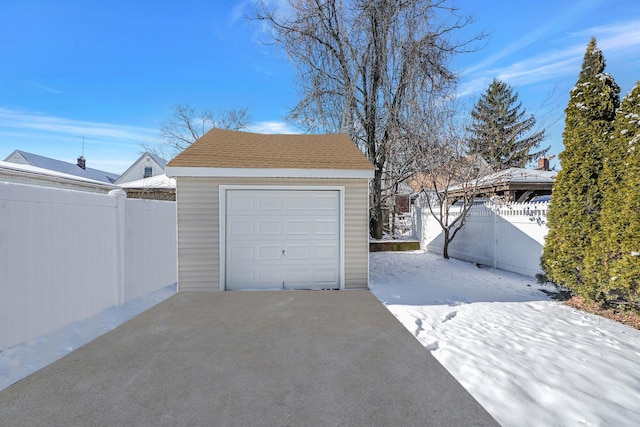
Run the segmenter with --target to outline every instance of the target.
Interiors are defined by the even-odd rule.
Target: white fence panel
[[[143,293],[164,287],[176,282],[175,251],[175,205],[171,202],[157,202],[163,205],[156,214],[149,204],[146,211],[127,214],[127,203],[121,192],[108,195],[11,183],[0,182],[0,350],[98,313],[108,307],[120,304]],[[151,241],[146,254],[127,258],[127,252],[136,251],[134,244],[126,242],[127,230],[133,241]],[[144,269],[146,274],[139,274],[138,269]],[[128,218],[132,223],[126,226]]]
[[[465,260],[533,277],[542,272],[539,261],[547,232],[546,221],[547,204],[516,204],[493,208],[486,206],[475,206],[469,212],[465,226],[457,235],[449,247],[449,255],[454,258]],[[414,233],[421,243],[421,247],[427,250],[442,254],[444,238],[441,228],[427,207],[415,206],[414,211],[415,225]],[[452,211],[453,215],[458,215],[454,207]]]
[[[176,232],[176,202],[138,199],[125,199],[125,256],[124,299],[127,301],[176,282],[177,273]]]

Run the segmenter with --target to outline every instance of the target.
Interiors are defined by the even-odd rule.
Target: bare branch
[[[161,122],[160,132],[161,136],[165,143],[164,148],[156,148],[156,152],[162,152],[164,158],[170,158],[182,151],[211,129],[216,128],[236,130],[241,130],[247,127],[251,120],[251,116],[246,108],[242,109],[232,109],[224,110],[217,115],[208,110],[203,110],[199,113],[192,107],[187,104],[179,104],[174,107],[173,114]]]
[[[483,34],[460,42],[453,39],[453,35],[474,21],[472,17],[460,17],[456,8],[449,6],[445,0],[289,0],[286,15],[262,2],[252,18],[269,25],[274,43],[284,50],[297,68],[297,86],[302,98],[287,116],[309,131],[340,132],[348,134],[377,169],[371,183],[372,205],[372,236],[379,238],[382,232],[382,208],[389,194],[388,190],[411,176],[409,141],[417,141],[411,135],[421,133],[414,129],[422,123],[427,109],[454,89],[456,76],[449,68],[449,62],[453,55],[471,49],[475,42],[484,38]]]

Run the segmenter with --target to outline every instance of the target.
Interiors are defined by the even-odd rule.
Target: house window
[[[153,168],[149,166],[150,167],[145,167],[144,170],[143,178],[147,178],[152,176],[153,174]]]

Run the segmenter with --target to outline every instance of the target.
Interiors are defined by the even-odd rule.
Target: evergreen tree
[[[530,134],[536,123],[534,115],[527,115],[526,110],[522,108],[522,103],[518,101],[518,94],[506,83],[494,78],[487,90],[478,101],[471,112],[472,122],[469,129],[471,136],[469,140],[470,154],[479,154],[497,171],[513,167],[523,167],[528,163],[545,154],[549,148],[531,153],[532,149],[538,148],[540,144],[546,137],[544,130]]]
[[[541,259],[543,268],[549,279],[560,285],[567,287],[578,294],[591,299],[601,299],[602,295],[594,281],[585,280],[585,252],[591,243],[591,239],[598,231],[598,220],[602,202],[602,193],[598,184],[603,166],[602,153],[609,144],[615,112],[619,105],[619,87],[608,73],[604,73],[605,60],[593,37],[587,48],[578,81],[571,91],[569,103],[565,111],[566,117],[563,138],[565,150],[559,155],[562,169],[557,176],[552,195],[552,199],[548,214],[548,223],[549,230]]]
[[[637,187],[640,182],[640,83],[625,97],[616,113],[610,147],[606,155],[603,171],[600,181],[603,197],[602,209],[599,217],[600,231],[593,239],[585,259],[587,278],[597,283],[605,301],[613,301],[621,299],[632,303],[640,308],[640,217],[638,213],[640,208],[640,199]]]

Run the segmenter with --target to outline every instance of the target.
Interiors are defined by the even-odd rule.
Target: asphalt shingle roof
[[[216,129],[212,129],[168,163],[169,167],[249,168],[274,169],[323,169],[346,170],[374,170],[373,166],[364,155],[345,134],[263,134]]]

